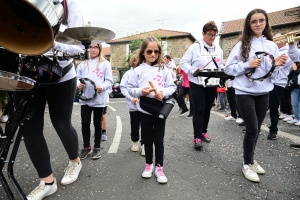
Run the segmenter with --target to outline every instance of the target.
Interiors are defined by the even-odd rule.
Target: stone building
[[[179,60],[190,46],[196,40],[192,34],[187,32],[175,31],[171,30],[160,29],[138,34],[112,40],[107,42],[110,46],[110,62],[113,69],[118,70],[120,79],[123,75],[129,68],[124,66],[124,62],[129,54],[129,44],[134,40],[142,39],[148,36],[157,36],[162,39],[162,43],[163,49],[162,55],[169,54],[173,59],[174,57],[175,62]]]
[[[297,15],[291,15],[288,13],[295,13],[294,11],[300,8],[296,7],[295,8],[291,8],[274,12],[268,13],[269,23],[272,29],[273,35],[275,35],[278,33],[284,34],[289,32],[294,31],[300,30],[300,23],[299,19]],[[220,32],[219,30],[220,41],[219,43],[224,53],[224,58],[228,57],[231,50],[239,40],[240,37],[242,33],[242,31],[244,24],[245,18],[241,19],[240,19],[224,22],[221,25]]]

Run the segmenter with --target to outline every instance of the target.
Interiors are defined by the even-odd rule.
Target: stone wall
[[[222,38],[219,43],[223,51],[224,59],[228,58],[229,54],[231,50],[239,40],[241,34],[239,35],[231,36]],[[283,27],[277,28],[272,28],[273,35],[275,35],[278,33],[284,34],[293,31],[300,30],[300,25],[294,25],[292,26]]]
[[[126,50],[127,44],[125,43],[121,43],[119,44],[111,44],[111,51],[110,62],[113,69],[122,68],[123,63],[126,58]]]
[[[189,47],[193,44],[193,42],[190,38],[186,37],[182,38],[173,38],[167,39],[167,53],[173,58],[181,58]]]

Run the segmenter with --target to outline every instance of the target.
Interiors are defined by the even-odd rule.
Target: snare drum
[[[34,80],[24,76],[16,75],[18,74],[2,71],[0,71],[0,90],[13,91],[26,91],[31,90],[34,86],[36,82]]]

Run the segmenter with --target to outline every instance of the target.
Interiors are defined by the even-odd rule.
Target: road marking
[[[109,107],[112,111],[116,111],[112,106],[108,105],[106,106]]]
[[[278,130],[277,135],[283,137],[287,138],[295,142],[299,142],[300,141],[300,137],[286,132]],[[215,111],[210,111],[214,114],[224,118],[225,117],[224,113],[220,113]],[[265,131],[269,132],[269,128],[267,126],[263,125],[262,124],[261,129],[263,129]]]
[[[117,101],[111,102],[111,101],[108,103],[123,103],[128,101]]]
[[[120,116],[116,116],[117,126],[116,125],[116,130],[113,141],[108,151],[108,153],[117,153],[117,152],[120,142],[122,134],[122,124]]]

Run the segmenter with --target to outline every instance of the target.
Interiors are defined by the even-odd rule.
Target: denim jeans
[[[211,87],[204,87],[200,85],[195,84],[191,82],[190,83],[190,87],[191,97],[194,104],[193,126],[194,130],[194,138],[203,138],[202,133],[206,133],[210,117],[210,112],[216,96],[217,92],[217,86]]]
[[[292,101],[292,105],[294,112],[294,119],[298,120],[300,119],[299,116],[299,88],[296,88],[292,90],[291,95]]]
[[[47,101],[49,108],[49,113],[51,121],[67,153],[70,160],[75,160],[78,156],[78,137],[76,131],[71,123],[71,119],[77,79],[75,78],[61,83],[46,85],[43,84],[38,87],[34,95],[30,100],[28,107],[29,112],[35,109],[34,115],[21,127],[21,131],[24,137],[24,142],[30,158],[37,171],[40,178],[44,178],[50,175],[52,172],[50,161],[50,155],[44,135],[43,129],[44,127],[44,120],[45,106]]]
[[[219,99],[222,111],[224,109],[226,109],[226,102],[225,97],[225,93],[219,93]]]
[[[263,95],[258,96],[246,95],[236,95],[236,99],[237,105],[240,111],[242,116],[245,123],[246,130],[243,143],[244,164],[253,164],[254,153],[259,133],[268,108],[268,101],[269,95],[268,93]]]

